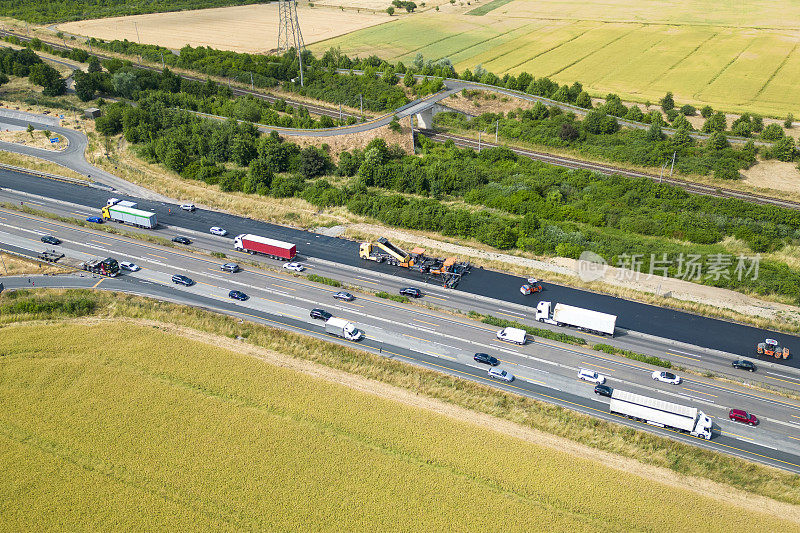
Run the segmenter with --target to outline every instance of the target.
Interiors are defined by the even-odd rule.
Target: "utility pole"
[[[496,123],[496,136],[495,140],[496,144],[499,144],[498,137],[499,139],[499,120],[497,120]]]
[[[163,51],[160,51],[162,64],[162,70],[165,69],[165,63],[163,53]]]
[[[359,94],[360,104],[360,114],[363,118],[363,94]],[[413,128],[413,118],[412,120],[412,130]]]
[[[138,61],[138,65],[141,66],[141,42],[138,30],[138,25],[136,21],[134,21],[134,24],[137,36],[137,40],[139,44],[140,48],[139,47]]]
[[[414,155],[416,155],[416,151],[414,133],[414,114],[410,115],[409,116],[410,129],[412,148]]]
[[[481,137],[483,132],[479,131],[478,146],[478,153],[482,152],[481,151]]]
[[[663,174],[666,167],[668,163],[666,161],[663,166],[662,164],[660,176],[659,183],[662,183],[663,181]]]
[[[672,177],[674,166],[674,164],[676,156],[676,152],[673,153],[673,154],[671,166],[670,171],[670,178]]]
[[[342,105],[340,102],[339,107],[339,115],[340,113],[339,119],[339,123],[341,126],[342,120]]]
[[[254,90],[254,81],[253,74],[254,73],[250,72],[251,82],[251,90]]]

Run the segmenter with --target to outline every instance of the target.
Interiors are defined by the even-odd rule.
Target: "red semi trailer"
[[[295,258],[296,254],[296,246],[293,244],[251,234],[242,234],[234,238],[234,246],[236,250],[253,254],[262,254],[276,259],[291,260]]]

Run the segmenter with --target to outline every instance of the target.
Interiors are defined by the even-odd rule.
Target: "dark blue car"
[[[104,222],[103,218],[95,216],[91,216],[93,217],[87,217],[85,221],[93,223],[101,224]]]

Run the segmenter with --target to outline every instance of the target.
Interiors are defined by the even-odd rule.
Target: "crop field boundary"
[[[490,12],[511,2],[515,0],[492,0],[492,1],[482,6],[473,9],[464,14],[466,15],[481,16],[485,15]]]
[[[699,98],[698,94],[699,95],[706,90],[728,69],[752,46],[753,42],[752,40],[746,43],[745,43],[742,49],[710,79],[705,83],[703,88],[692,95],[693,98]],[[687,56],[687,58],[691,56]]]
[[[494,36],[484,41],[480,41],[472,44],[461,49],[455,51],[447,55],[449,56],[453,56],[475,47],[479,46],[503,37],[511,33],[522,30],[528,26],[526,25],[524,26],[512,29]],[[455,38],[469,32],[463,32],[454,36]],[[446,56],[438,57],[437,60],[445,58]],[[526,32],[522,31],[523,35]]]
[[[794,55],[800,45],[800,42],[796,42],[792,49],[783,59],[777,68],[773,72],[770,76],[764,83],[753,98],[753,100],[757,99],[766,89],[770,84],[776,77],[779,72],[783,69],[788,62],[790,58]]]
[[[578,34],[555,45],[547,49],[528,57],[528,58],[512,66],[507,69],[509,72],[545,54],[555,50],[581,37],[590,31],[595,28],[588,28]]]
[[[590,52],[574,61],[563,66],[557,70],[547,75],[549,77],[554,76],[583,61],[596,54],[615,43],[633,34],[638,29],[642,29],[640,24],[639,28],[635,28],[618,36],[599,47],[595,48]]]
[[[662,73],[662,76],[664,76],[676,68],[682,63],[710,41],[720,35],[720,32],[716,32],[711,35],[701,42],[694,48],[679,59],[674,62],[667,70]],[[654,78],[644,88],[649,88],[658,80]]]

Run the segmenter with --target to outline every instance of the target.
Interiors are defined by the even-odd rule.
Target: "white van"
[[[499,331],[498,331],[496,335],[498,339],[507,342],[516,343],[514,344],[524,345],[527,339],[526,335],[526,331],[522,329],[510,327],[506,327]]]

